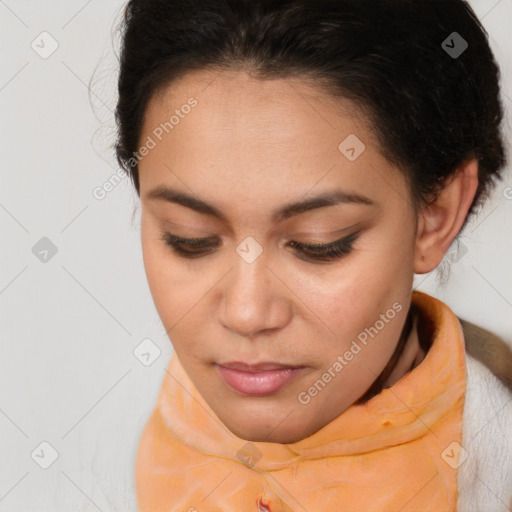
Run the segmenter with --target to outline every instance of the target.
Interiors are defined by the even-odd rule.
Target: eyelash
[[[353,244],[357,240],[360,230],[347,236],[329,244],[317,244],[313,245],[300,243],[292,240],[289,245],[295,248],[301,254],[300,258],[317,262],[329,262],[337,260],[350,253],[353,249]],[[215,247],[216,243],[208,243],[209,239],[206,238],[190,239],[181,238],[168,232],[162,231],[160,239],[178,255],[185,258],[192,259],[198,258],[206,255],[212,252],[209,248]],[[207,250],[195,250],[195,248],[202,248]]]

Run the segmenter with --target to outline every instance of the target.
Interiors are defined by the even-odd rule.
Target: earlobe
[[[446,252],[461,229],[477,190],[478,184],[478,162],[475,158],[462,163],[435,198],[418,213],[418,223],[415,248],[414,273],[421,274],[432,271],[440,264]]]

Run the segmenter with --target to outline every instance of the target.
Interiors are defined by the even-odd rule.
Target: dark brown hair
[[[311,81],[330,95],[350,99],[370,121],[384,156],[403,171],[410,185],[415,208],[431,200],[461,162],[474,157],[479,161],[479,185],[466,220],[488,195],[506,162],[501,132],[503,112],[499,94],[499,70],[488,43],[488,35],[467,2],[458,0],[129,0],[120,26],[121,42],[116,121],[118,130],[116,152],[119,164],[130,176],[139,195],[138,161],[132,157],[138,148],[142,122],[148,102],[157,91],[188,71],[203,69],[249,69],[253,77],[264,80],[292,76]],[[467,42],[467,47],[459,56],[448,50],[458,45],[459,52]]]

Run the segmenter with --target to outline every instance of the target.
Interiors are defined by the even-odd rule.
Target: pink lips
[[[226,383],[234,389],[242,394],[256,396],[262,396],[277,392],[297,376],[304,368],[284,365],[276,363],[262,363],[254,365],[250,365],[240,362],[230,362],[216,365],[220,374]]]

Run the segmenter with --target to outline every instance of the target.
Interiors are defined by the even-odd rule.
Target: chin
[[[243,423],[226,421],[222,420],[228,429],[236,436],[246,441],[253,442],[267,442],[284,444],[296,442],[308,436],[307,432],[299,432],[291,425],[292,428],[286,427],[282,424],[281,426],[276,428],[275,422],[275,418],[269,418],[269,421],[263,421],[262,424],[256,424],[252,421],[250,425]]]
[[[266,434],[262,433],[242,431],[238,432],[233,432],[236,436],[246,441],[251,442],[259,442],[274,443],[285,444],[294,443],[303,439],[308,436],[296,434],[281,433],[279,434],[272,433],[270,436]]]

